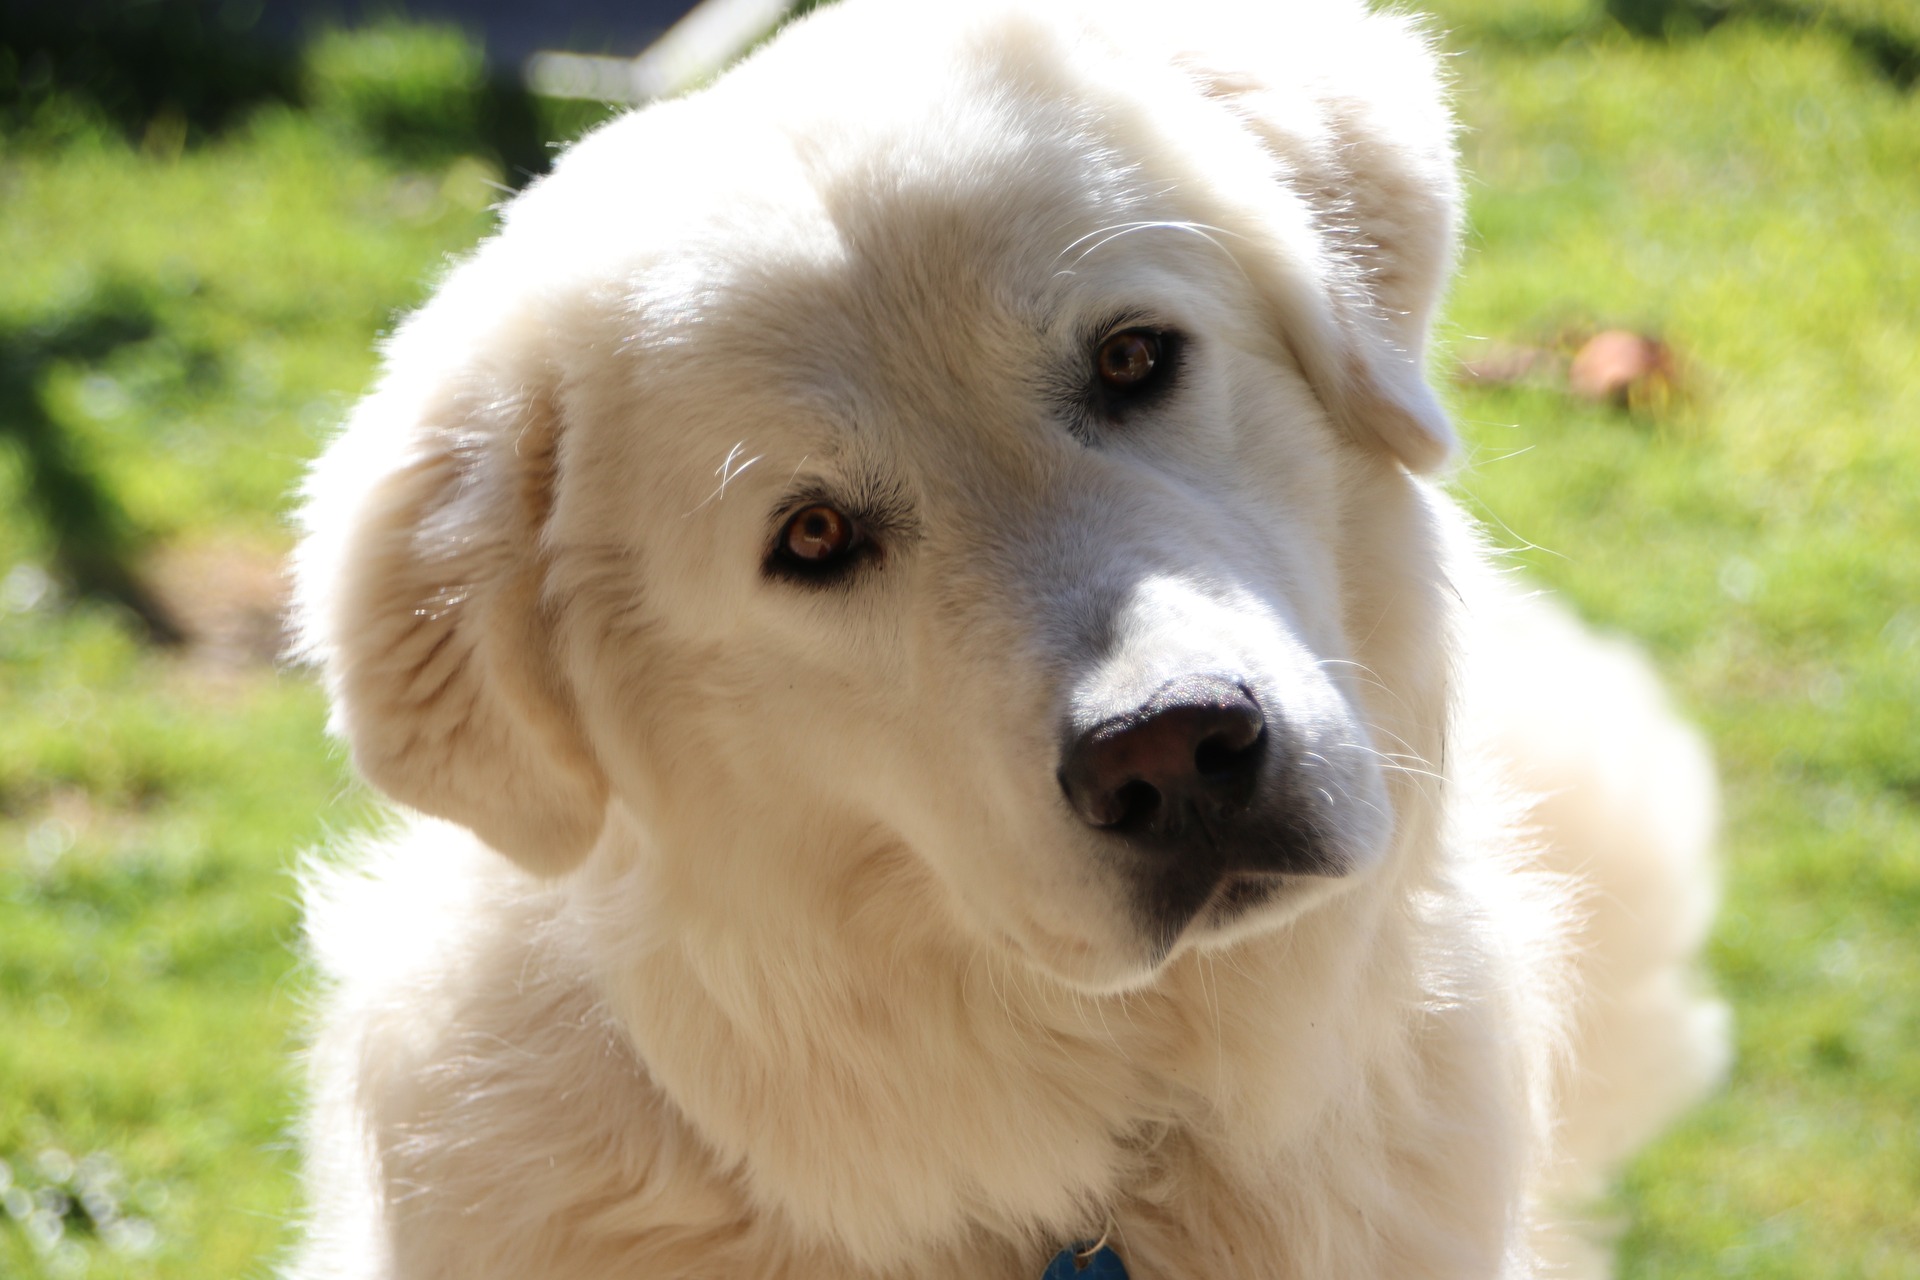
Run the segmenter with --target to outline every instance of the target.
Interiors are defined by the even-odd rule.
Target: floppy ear
[[[1451,117],[1432,49],[1413,19],[1323,0],[1319,7],[1280,6],[1289,22],[1313,21],[1326,27],[1310,41],[1263,23],[1277,16],[1254,6],[1229,5],[1238,40],[1212,39],[1179,59],[1208,96],[1229,107],[1266,150],[1287,196],[1305,206],[1316,245],[1315,275],[1332,316],[1313,333],[1290,335],[1307,372],[1335,417],[1358,437],[1389,449],[1412,471],[1433,471],[1446,464],[1455,441],[1451,426],[1424,374],[1428,326],[1455,260],[1460,202]]]
[[[297,565],[297,606],[304,650],[322,662],[333,698],[334,729],[348,742],[356,766],[374,784],[402,803],[470,827],[483,841],[539,874],[559,874],[583,859],[601,831],[607,784],[580,729],[570,686],[555,658],[553,609],[543,595],[545,560],[541,539],[553,496],[559,424],[554,395],[533,377],[417,372],[448,347],[416,332],[434,322],[424,314],[397,340],[386,382],[365,401],[310,477]]]

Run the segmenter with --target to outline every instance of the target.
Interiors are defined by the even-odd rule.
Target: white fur
[[[1444,462],[1451,433],[1420,372],[1426,328],[1450,265],[1458,200],[1447,116],[1427,45],[1407,21],[1333,3],[918,7],[852,0],[801,23],[704,93],[615,121],[574,147],[390,342],[384,378],[313,473],[299,571],[300,617],[359,768],[418,816],[311,883],[310,937],[331,982],[312,1059],[311,1229],[293,1278],[1034,1277],[1063,1244],[1108,1233],[1137,1277],[1516,1277],[1606,1266],[1568,1213],[1720,1069],[1722,1015],[1686,978],[1710,911],[1711,770],[1638,659],[1496,577],[1453,504],[1415,474]],[[1302,880],[1253,915],[1192,924],[1168,953],[1143,938],[1101,841],[1061,799],[1058,727],[1184,671],[1245,671],[1312,760],[1326,838],[1350,873]],[[1121,424],[1075,422],[1050,387],[1086,368],[1086,335],[1120,315],[1189,334],[1174,392]],[[760,565],[797,493],[886,509],[882,560],[828,591],[768,579]]]

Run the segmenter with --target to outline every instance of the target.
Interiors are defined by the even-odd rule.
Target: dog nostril
[[[1195,749],[1194,764],[1198,774],[1202,779],[1216,780],[1241,772],[1254,761],[1265,738],[1264,727],[1249,733],[1246,724],[1236,724],[1233,728],[1207,737]]]
[[[1135,780],[1120,788],[1113,798],[1112,810],[1114,817],[1104,825],[1121,829],[1135,829],[1151,826],[1164,800],[1159,790],[1143,780]]]

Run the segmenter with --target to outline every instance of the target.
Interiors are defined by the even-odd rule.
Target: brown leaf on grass
[[[1569,391],[1585,400],[1637,410],[1657,410],[1672,402],[1680,388],[1679,364],[1671,347],[1660,340],[1625,330],[1614,329],[1600,332],[1581,345],[1568,367],[1567,380]]]
[[[1593,403],[1610,404],[1638,413],[1659,414],[1686,391],[1686,368],[1668,343],[1627,329],[1610,329],[1599,332],[1571,325],[1528,344],[1481,340],[1473,354],[1462,354],[1454,378],[1463,385],[1489,387],[1531,385],[1563,391]]]

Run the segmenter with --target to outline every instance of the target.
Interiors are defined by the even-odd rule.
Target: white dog
[[[1606,1267],[1565,1213],[1720,1069],[1722,1013],[1687,982],[1710,909],[1711,771],[1639,660],[1498,579],[1453,504],[1422,478],[1449,457],[1450,429],[1421,372],[1425,333],[1452,256],[1458,200],[1447,116],[1429,48],[1408,21],[1335,2],[917,6],[854,0],[800,23],[705,92],[614,121],[573,148],[391,341],[384,377],[313,474],[299,569],[300,616],[359,769],[422,815],[312,887],[312,942],[332,980],[312,1060],[311,1233],[290,1274],[303,1279],[1035,1278],[1081,1241],[1137,1279],[1513,1277]]]

